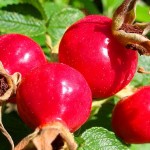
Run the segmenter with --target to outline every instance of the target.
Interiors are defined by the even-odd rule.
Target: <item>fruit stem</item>
[[[115,38],[127,48],[129,49],[136,50],[138,51],[140,55],[150,55],[150,40],[145,35],[150,32],[150,23],[134,23],[136,16],[136,4],[137,0],[124,0],[122,4],[118,7],[116,11],[114,12],[112,20],[112,27],[111,29],[113,34]]]
[[[130,85],[127,85],[127,86],[117,93],[114,95],[117,97],[120,99],[121,99],[128,96],[132,95],[132,94],[138,89]]]
[[[139,73],[146,74],[150,74],[150,72],[145,70],[143,67],[138,67],[137,73],[138,72]]]
[[[95,107],[101,107],[102,105],[103,104],[109,100],[107,99],[103,99],[105,100],[97,100],[92,102],[92,108]]]
[[[46,44],[50,50],[50,58],[51,56],[50,61],[55,62],[59,61],[58,60],[58,49],[60,41],[58,41],[58,43],[54,46],[53,47],[52,42],[50,37],[47,33],[46,38]]]
[[[38,150],[75,150],[77,149],[77,145],[75,141],[72,133],[70,133],[66,126],[64,126],[61,122],[57,122],[57,121],[52,123],[41,127],[42,128],[37,128],[34,132],[26,137],[16,146],[14,150],[23,150],[21,149],[28,150],[26,149],[30,150],[34,148]]]

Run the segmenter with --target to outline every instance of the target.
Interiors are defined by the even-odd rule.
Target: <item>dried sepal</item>
[[[17,86],[21,80],[21,74],[19,73],[15,73],[12,75],[8,74],[5,70],[1,62],[0,63],[0,130],[3,135],[7,138],[11,145],[11,149],[14,150],[14,143],[11,137],[3,125],[2,120],[2,109],[4,105],[3,105],[10,97],[15,95],[16,93]]]
[[[8,74],[5,70],[1,62],[0,63],[0,101],[1,103],[8,100],[10,97],[15,95],[16,93],[17,86],[21,80],[21,74],[17,72],[12,75]]]
[[[75,150],[77,149],[77,145],[74,139],[73,134],[69,132],[69,131],[62,123],[58,122],[54,122],[52,123],[47,125],[40,128],[35,129],[35,131],[26,137],[21,141],[19,143],[15,148],[14,150],[30,150],[34,149],[39,150],[51,150],[55,149],[64,150]]]
[[[150,74],[150,71],[146,71],[143,67],[138,67],[137,72],[143,74]]]
[[[3,135],[7,138],[11,146],[11,149],[14,150],[14,144],[13,140],[3,125],[2,120],[2,104],[0,107],[0,130]]]
[[[112,33],[116,39],[126,47],[126,48],[136,50],[138,51],[140,55],[150,55],[150,41],[146,35],[146,34],[150,32],[150,23],[134,23],[136,16],[136,1],[138,0],[124,0],[124,2],[118,7],[113,16],[112,25]]]

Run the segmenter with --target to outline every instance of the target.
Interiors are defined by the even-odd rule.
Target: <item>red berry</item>
[[[46,58],[40,46],[30,38],[26,36],[19,34],[6,34],[0,36],[0,60],[3,64],[4,67],[10,75],[16,72],[19,72],[24,76],[33,68],[42,64],[46,62]]]
[[[91,15],[84,18],[71,26],[65,33],[61,41],[59,49],[59,62],[67,64],[81,72],[87,81],[92,91],[93,98],[98,98],[102,99],[113,95],[119,91],[123,88],[130,82],[134,75],[136,70],[138,57],[137,52],[135,51],[124,48],[114,37],[111,32],[111,26],[112,20],[104,16],[95,15]]]
[[[117,103],[113,111],[112,118],[112,127],[117,136],[119,137],[127,143],[149,143],[150,141],[150,86],[144,86],[146,87],[142,87],[138,90],[132,95],[121,100]]]
[[[21,117],[26,124],[32,128],[42,127],[47,124],[57,121],[61,122],[67,126],[72,132],[78,129],[88,118],[90,114],[91,105],[92,101],[91,91],[85,79],[79,72],[72,68],[66,65],[59,63],[49,63],[42,66],[36,68],[31,71],[22,81],[18,88],[17,93],[17,104],[19,113]]]

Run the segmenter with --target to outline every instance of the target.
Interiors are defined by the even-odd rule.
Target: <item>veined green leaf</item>
[[[55,45],[62,36],[66,30],[67,28],[68,27],[73,23],[83,17],[84,17],[84,14],[80,11],[78,9],[70,8],[64,8],[59,11],[54,13],[51,17],[49,21],[48,30],[48,32],[51,38],[53,44]]]
[[[104,128],[100,127],[95,127],[91,128],[86,131],[81,135],[82,141],[80,139],[79,146],[78,150],[129,150],[129,148],[118,139],[117,138],[114,133],[109,131]]]
[[[33,6],[40,12],[44,19],[47,19],[46,16],[43,5],[42,4],[39,0],[20,0],[20,2],[25,3],[31,4]]]
[[[136,73],[132,81],[131,82],[132,85],[136,87],[147,85],[150,85],[150,74],[146,74]],[[146,71],[150,71],[150,57],[149,56],[145,56],[141,55],[143,56],[139,56],[138,65],[139,67],[143,67]]]
[[[59,4],[52,2],[47,2],[43,3],[44,10],[46,15],[48,19],[50,19],[52,15],[60,11],[64,8],[67,7],[67,6],[63,4]]]
[[[36,36],[41,34],[45,32],[46,28],[45,30],[44,22],[42,21],[29,16],[24,16],[20,14],[11,12],[4,11],[0,11],[0,32],[5,33],[15,33],[13,32],[23,34],[30,36]]]
[[[3,7],[8,6],[6,5],[18,4],[20,0],[0,0],[0,8]]]

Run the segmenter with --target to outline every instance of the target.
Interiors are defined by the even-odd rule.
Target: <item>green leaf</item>
[[[70,0],[55,0],[55,3],[60,4],[68,4]]]
[[[109,17],[113,17],[112,16],[115,10],[123,1],[124,0],[118,0],[120,1],[116,0],[102,0],[103,7],[104,11],[103,9],[103,14]]]
[[[149,22],[150,20],[150,14],[149,13],[150,7],[149,7],[145,4],[141,2],[139,2],[136,8],[136,20],[142,22]]]
[[[42,48],[42,49],[47,57],[47,60],[50,60],[50,53],[51,55],[50,50],[46,45],[46,38],[44,34],[43,35],[32,37],[32,39],[38,43]]]
[[[95,127],[91,128],[84,132],[81,136],[82,139],[84,139],[84,141],[82,144],[80,139],[79,148],[78,150],[129,150],[129,148],[118,139],[116,137],[114,133],[109,131],[104,128],[100,127]]]
[[[83,1],[79,0],[70,0],[70,5],[75,8],[81,9],[85,9],[85,7]]]
[[[112,97],[112,98],[105,100],[102,102],[102,100],[97,101],[99,100],[93,102],[92,107],[91,114],[89,120],[83,125],[82,126],[79,130],[76,131],[75,135],[78,136],[82,134],[84,131],[93,127],[102,127],[110,131],[111,129],[112,131],[111,124],[111,117],[112,111],[115,105],[115,101],[116,97]]]
[[[146,74],[136,73],[132,81],[131,80],[131,85],[135,86],[136,87],[147,85],[150,85],[150,74]],[[139,56],[138,65],[139,67],[143,67],[146,71],[150,71],[150,66],[149,68],[150,64],[150,57],[149,56],[145,56],[141,55],[143,56]]]
[[[45,34],[37,36],[36,36],[32,38],[32,39],[38,43],[39,45],[44,46],[45,46],[45,43],[46,39]]]
[[[100,13],[98,7],[100,7],[96,5],[93,1],[89,0],[81,0],[83,1],[79,0],[76,0],[72,1],[72,4],[73,6],[78,8],[81,9],[85,10],[85,12],[87,12],[89,14],[96,14]]]
[[[5,0],[0,0],[0,8],[7,6],[7,5],[18,4],[20,0],[7,0],[3,1]]]
[[[50,19],[50,18],[53,14],[58,12],[62,10],[64,8],[68,6],[60,4],[59,4],[52,2],[46,2],[43,4],[44,10],[48,20]]]
[[[150,144],[148,143],[146,144],[132,144],[130,148],[130,150],[150,150]]]
[[[84,14],[80,11],[78,9],[70,8],[64,8],[60,10],[61,11],[56,12],[51,16],[48,27],[48,32],[51,38],[51,39],[54,46],[59,40],[62,36],[66,30],[67,28],[68,27],[73,23],[83,17],[84,17]]]
[[[46,28],[45,30],[44,22],[40,20],[34,18],[30,16],[24,16],[20,14],[16,13],[9,12],[5,11],[0,11],[0,32],[5,33],[12,33],[12,32],[23,34],[30,36],[36,36],[41,34],[45,32]]]
[[[31,4],[33,6],[40,12],[44,19],[47,19],[46,16],[43,5],[42,4],[39,0],[34,1],[36,0],[20,0],[20,2]]]

